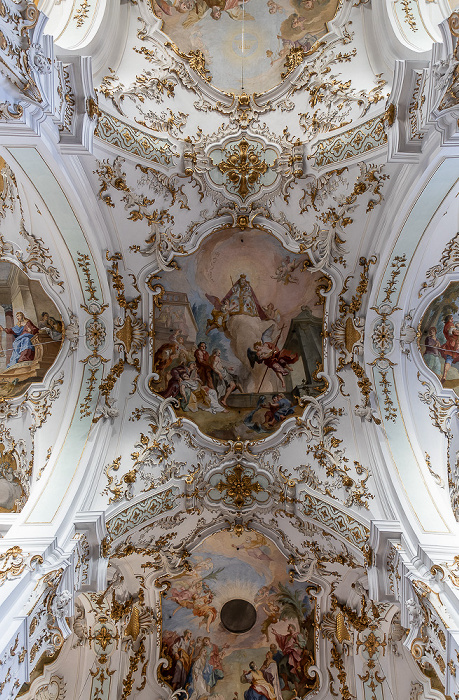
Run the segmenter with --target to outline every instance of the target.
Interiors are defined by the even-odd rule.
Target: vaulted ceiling
[[[289,700],[306,697],[376,700],[458,698],[458,466],[459,349],[458,127],[458,14],[447,0],[134,0],[130,2],[1,0],[0,113],[0,523],[1,697],[48,700],[188,697],[192,700]],[[239,620],[222,614],[224,604],[243,600],[252,628],[233,631]]]

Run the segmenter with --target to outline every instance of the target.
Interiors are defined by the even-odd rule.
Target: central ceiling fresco
[[[159,378],[150,382],[150,388],[163,397],[176,399],[178,414],[195,421],[204,432],[221,439],[254,439],[271,434],[287,419],[301,412],[298,400],[304,395],[319,395],[325,384],[315,377],[322,364],[322,323],[324,298],[319,295],[320,273],[309,273],[305,257],[289,253],[273,236],[263,232],[227,229],[213,235],[202,244],[198,252],[181,260],[179,270],[155,275],[154,285],[160,284],[164,290],[160,302],[153,310],[154,334],[154,371]]]
[[[185,53],[200,51],[210,72],[209,79],[219,89],[226,92],[240,93],[246,91],[260,93],[267,91],[281,82],[285,59],[293,48],[312,53],[319,41],[327,32],[327,24],[335,15],[341,0],[249,0],[151,0],[153,11],[162,21],[162,31]]]

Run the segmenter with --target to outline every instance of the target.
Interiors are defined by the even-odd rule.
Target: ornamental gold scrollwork
[[[172,42],[165,42],[165,47],[171,48],[175,54],[187,62],[192,70],[194,70],[204,81],[208,83],[212,80],[212,76],[206,67],[205,55],[199,50],[191,51],[187,54],[183,52]]]
[[[133,382],[133,389],[131,393],[135,393],[138,377],[141,371],[140,359],[136,356],[147,341],[148,333],[146,324],[136,315],[141,300],[141,296],[136,277],[130,274],[132,287],[139,293],[130,300],[126,300],[124,279],[119,270],[119,263],[122,259],[121,253],[116,253],[110,256],[107,250],[106,259],[113,264],[108,270],[119,306],[124,310],[124,318],[115,319],[114,338],[115,348],[124,356],[112,368],[108,376],[101,385],[100,392],[105,399],[105,405],[110,407],[110,401],[109,397],[116,381],[123,372],[125,363],[133,366],[137,372]]]
[[[426,280],[422,285],[418,294],[419,299],[427,289],[435,286],[440,278],[447,274],[455,271],[459,266],[459,232],[457,232],[455,236],[448,242],[443,251],[440,259],[440,263],[435,265],[427,270],[425,274]]]
[[[219,171],[235,186],[240,197],[244,199],[248,196],[256,182],[268,171],[268,165],[260,156],[255,147],[244,139],[227,152],[226,160],[222,160],[217,166]]]
[[[24,554],[22,549],[18,546],[13,546],[3,553],[0,553],[0,586],[4,584],[6,580],[10,580],[19,576],[27,569],[32,570],[36,569],[39,565],[43,563],[43,557],[39,555]]]
[[[457,105],[459,101],[459,34],[458,30],[459,24],[459,13],[454,11],[448,19],[448,23],[451,33],[455,40],[455,46],[450,64],[450,68],[445,77],[447,82],[446,85],[446,90],[438,108],[440,110],[444,110]]]
[[[365,320],[356,316],[362,305],[364,296],[368,291],[370,265],[375,265],[377,260],[375,255],[368,259],[361,257],[359,263],[362,268],[358,285],[355,293],[349,302],[345,301],[344,297],[349,288],[349,283],[353,276],[347,276],[339,296],[339,310],[340,316],[337,321],[330,325],[330,330],[326,333],[331,345],[339,351],[340,355],[337,367],[337,376],[346,366],[350,366],[356,377],[363,401],[361,406],[356,406],[357,415],[364,415],[378,424],[380,420],[367,410],[370,405],[370,395],[372,388],[371,383],[362,365],[358,362],[357,357],[363,353],[364,327]],[[346,396],[343,389],[344,381],[342,377],[338,376],[341,393]]]
[[[91,415],[91,406],[93,395],[97,382],[97,376],[101,366],[109,361],[98,352],[104,347],[106,336],[106,330],[104,322],[99,318],[104,311],[108,308],[109,304],[102,304],[98,301],[96,289],[94,281],[91,276],[90,257],[86,253],[77,252],[77,263],[83,273],[86,282],[85,287],[86,294],[88,298],[88,303],[80,305],[91,318],[86,324],[85,331],[85,338],[87,346],[93,352],[84,359],[80,361],[89,367],[89,376],[86,381],[87,392],[80,405],[80,416],[87,417]]]
[[[82,27],[88,17],[90,6],[89,0],[83,0],[79,7],[77,9],[72,19],[76,21],[77,28]]]
[[[7,0],[2,1],[2,26],[3,30],[0,34],[0,46],[1,54],[0,61],[2,74],[25,96],[39,103],[43,100],[42,94],[34,77],[30,56],[30,52],[33,47],[32,40],[32,31],[36,26],[40,16],[40,12],[35,5],[24,0],[17,2],[11,2]]]

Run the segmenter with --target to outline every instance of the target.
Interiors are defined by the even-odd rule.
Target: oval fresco
[[[150,0],[155,13],[163,22],[162,29],[181,51],[186,53],[199,50],[204,54],[206,65],[212,76],[212,83],[220,90],[237,93],[262,93],[280,83],[286,56],[292,48],[301,47],[308,53],[327,31],[326,23],[332,20],[337,11],[339,0],[234,0]]]
[[[420,326],[421,332],[420,343],[421,353],[426,364],[439,378],[443,386],[452,389],[459,395],[459,282],[453,282],[447,288],[443,294],[438,297],[430,304],[423,317]]]
[[[38,281],[30,280],[17,266],[5,261],[0,261],[0,398],[11,398],[21,395],[32,383],[41,381],[56,358],[61,345],[64,331],[61,317],[55,305],[46,294]]]
[[[225,531],[211,536],[195,550],[189,560],[190,571],[168,580],[169,588],[162,598],[162,656],[169,664],[160,670],[160,676],[174,691],[187,690],[190,700],[256,700],[262,697],[271,700],[290,700],[304,697],[319,686],[318,674],[308,671],[315,663],[315,609],[314,586],[305,582],[290,582],[287,561],[274,544],[259,532],[249,531],[243,538]],[[256,610],[255,624],[246,633],[229,632],[221,622],[221,611],[229,601],[236,605],[238,601]]]
[[[208,435],[223,440],[264,438],[278,429],[284,420],[301,413],[297,400],[304,395],[319,395],[325,388],[324,383],[316,379],[315,372],[322,362],[323,296],[319,298],[318,285],[323,273],[310,274],[306,266],[307,257],[288,252],[273,235],[257,230],[244,231],[229,229],[215,234],[205,242],[197,252],[180,260],[180,269],[155,275],[151,283],[165,288],[160,304],[153,312],[154,336],[154,371],[160,378],[149,387],[164,398],[176,398],[178,415],[191,419]]]

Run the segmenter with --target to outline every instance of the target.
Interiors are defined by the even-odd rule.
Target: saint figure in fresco
[[[275,275],[270,277],[273,279],[286,285],[290,283],[298,283],[298,278],[293,274],[296,269],[301,265],[302,261],[300,260],[291,260],[290,256],[286,256],[281,262],[281,264],[276,268]],[[295,22],[300,20],[297,15],[294,16],[298,18]]]
[[[431,326],[428,330],[427,336],[424,341],[425,349],[423,357],[425,362],[430,369],[439,376],[441,375],[441,370],[440,353],[439,348],[441,348],[441,344],[437,337],[437,330],[435,326]]]
[[[220,300],[218,297],[206,294],[207,299],[212,303],[214,309],[211,313],[211,318],[207,320],[206,335],[214,328],[223,332],[227,331],[227,322],[231,316],[242,314],[259,318],[264,321],[271,319],[266,310],[259,302],[252,287],[245,274],[241,274],[239,278],[232,286],[228,293]],[[274,310],[272,303],[271,308]]]
[[[191,668],[192,659],[194,647],[194,643],[192,640],[192,634],[190,630],[185,629],[182,636],[178,637],[172,646],[171,650],[174,663],[174,670],[172,680],[172,687],[174,691],[185,686],[186,681]]]
[[[0,330],[10,335],[14,335],[13,346],[13,350],[7,368],[21,362],[32,361],[35,356],[35,347],[31,341],[34,336],[40,331],[30,320],[26,318],[23,312],[17,312],[16,315],[17,324],[11,328],[6,328],[0,325]]]
[[[234,283],[229,291],[222,300],[222,304],[225,300],[229,300],[232,307],[231,315],[240,314],[245,314],[251,316],[258,317],[262,320],[268,320],[268,316],[259,302],[251,285],[245,274],[241,274],[238,280]]]
[[[255,662],[251,661],[249,664],[249,671],[244,670],[241,677],[241,682],[249,682],[250,686],[248,690],[244,692],[244,700],[278,700],[274,689],[271,683],[267,681],[262,671],[257,669]]]
[[[453,315],[451,314],[445,315],[443,333],[445,338],[445,342],[441,347],[440,351],[445,361],[441,382],[445,381],[448,371],[453,364],[459,361],[459,330],[458,325],[453,320]]]
[[[274,395],[268,406],[268,411],[265,412],[264,422],[267,426],[272,427],[277,423],[282,421],[289,416],[294,414],[294,410],[290,401],[281,393]]]
[[[274,630],[273,631],[276,641],[283,655],[283,657],[279,664],[279,674],[284,681],[287,689],[290,684],[295,688],[303,676],[303,671],[302,666],[305,660],[303,656],[310,656],[306,649],[307,640],[305,636],[296,630],[295,626],[290,623],[287,629],[287,634],[283,635],[278,633]]]

